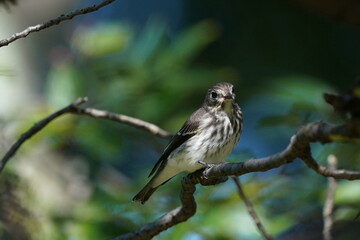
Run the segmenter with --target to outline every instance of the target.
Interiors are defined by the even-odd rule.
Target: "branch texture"
[[[203,170],[199,170],[189,174],[183,178],[182,183],[182,189],[180,194],[181,206],[170,211],[161,217],[157,220],[151,223],[146,224],[141,227],[133,232],[128,233],[117,237],[111,240],[146,240],[151,239],[158,234],[163,231],[177,224],[185,221],[194,215],[196,211],[196,204],[194,196],[194,193],[196,189],[196,184],[201,184],[205,186],[213,185],[221,183],[226,181],[227,177],[214,178],[208,179],[203,177]]]
[[[117,0],[104,0],[104,1],[98,4],[85,8],[77,10],[74,11],[67,14],[63,14],[56,18],[50,20],[46,22],[32,26],[30,26],[22,31],[14,34],[8,38],[1,40],[0,41],[0,47],[6,46],[11,43],[21,38],[24,38],[33,32],[37,32],[42,30],[59,24],[64,21],[69,20],[79,15],[82,15],[96,11],[105,6],[110,4]]]
[[[107,111],[90,108],[84,108],[86,109],[78,108],[74,108],[72,112],[72,113],[76,114],[85,115],[95,118],[101,118],[115,121],[117,122],[126,124],[137,128],[142,129],[156,136],[162,137],[164,138],[168,138],[172,136],[170,133],[151,123],[135,118],[128,116],[125,115],[112,113]]]
[[[351,180],[360,179],[360,172],[340,169],[331,169],[317,163],[312,157],[310,149],[310,143],[314,142],[327,143],[335,141],[341,141],[359,139],[360,137],[360,120],[352,120],[344,125],[338,126],[333,126],[320,121],[318,122],[308,124],[300,128],[297,133],[293,135],[287,148],[281,152],[268,157],[257,159],[251,159],[244,162],[236,163],[225,163],[214,166],[205,170],[204,173],[208,178],[215,177],[231,176],[232,175],[239,176],[251,172],[261,172],[269,170],[291,162],[297,158],[299,158],[304,161],[307,166],[316,172],[326,177],[332,177],[336,179],[344,179]]]

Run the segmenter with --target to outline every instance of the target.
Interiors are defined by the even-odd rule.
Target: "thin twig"
[[[104,0],[104,1],[98,4],[85,8],[76,10],[67,14],[63,14],[56,18],[55,18],[43,23],[28,27],[22,31],[14,34],[6,39],[0,40],[0,47],[6,46],[11,43],[21,38],[24,38],[31,33],[34,32],[40,31],[47,28],[57,25],[64,21],[69,20],[79,15],[82,15],[96,11],[105,6],[110,4],[117,0]]]
[[[73,103],[55,112],[47,117],[36,123],[28,130],[22,134],[18,140],[13,144],[1,160],[0,163],[0,175],[9,159],[14,156],[17,151],[23,143],[34,135],[45,127],[49,123],[53,120],[61,116],[66,113],[70,112],[78,106],[86,102],[88,98],[84,97],[86,98],[80,98],[78,99]]]
[[[324,240],[332,240],[331,229],[332,229],[333,221],[332,217],[333,213],[334,199],[336,187],[336,181],[334,178],[330,177],[328,179],[328,184],[326,198],[324,205],[323,212],[324,225],[323,228],[323,234]],[[327,159],[328,163],[330,169],[336,169],[337,167],[337,158],[333,155],[329,155]]]
[[[355,221],[356,220],[360,217],[360,211],[359,211],[356,216],[355,216],[353,220]]]
[[[90,108],[74,108],[72,112],[72,113],[76,114],[85,115],[95,118],[101,118],[111,120],[129,125],[137,128],[142,129],[154,135],[165,138],[168,138],[172,136],[170,133],[151,123],[142,120],[137,118],[130,117],[125,115],[112,113],[107,111]]]
[[[260,219],[256,213],[252,204],[248,198],[243,190],[242,185],[239,178],[235,176],[232,176],[232,178],[236,186],[240,197],[244,202],[248,212],[250,216],[251,216],[259,231],[262,235],[265,238],[263,239],[271,240],[273,239],[271,235],[267,232],[260,220]]]

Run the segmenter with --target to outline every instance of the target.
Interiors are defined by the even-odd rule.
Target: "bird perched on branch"
[[[171,140],[160,158],[155,165],[149,175],[149,177],[153,175],[151,179],[145,186],[132,200],[138,201],[144,204],[158,187],[162,185],[179,173],[184,171],[189,172],[193,172],[204,167],[207,164],[217,164],[223,162],[233,149],[239,140],[242,128],[242,112],[235,100],[234,86],[230,83],[222,82],[214,85],[207,91],[204,102],[200,108],[191,115],[181,128]]]

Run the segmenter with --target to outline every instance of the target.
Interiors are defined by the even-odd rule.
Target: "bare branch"
[[[42,30],[59,24],[64,21],[69,20],[79,15],[82,15],[96,11],[105,6],[110,4],[117,0],[104,0],[104,1],[98,4],[85,8],[76,10],[67,14],[63,14],[56,18],[50,20],[46,22],[32,26],[30,26],[22,31],[14,34],[8,38],[1,40],[0,41],[0,47],[6,46],[11,43],[21,38],[25,38],[28,35],[33,32],[41,31]]]
[[[328,186],[327,191],[326,198],[323,210],[323,215],[324,223],[323,232],[324,240],[332,240],[331,230],[333,223],[332,215],[333,213],[334,200],[336,185],[336,181],[334,178],[330,177],[328,179]],[[333,155],[329,155],[327,161],[328,161],[329,169],[336,169],[337,167],[337,158]]]
[[[257,159],[251,159],[244,162],[236,163],[223,163],[207,169],[203,173],[209,178],[214,177],[233,176],[231,175],[239,176],[251,172],[260,172],[269,170],[291,162],[298,158],[302,159],[306,164],[309,167],[321,175],[328,177],[333,177],[337,179],[344,179],[351,180],[360,179],[360,172],[340,169],[330,169],[320,165],[312,158],[310,150],[310,143],[315,142],[326,143],[339,140],[356,140],[360,138],[360,121],[353,120],[344,125],[338,126],[334,126],[321,122],[310,123],[300,128],[298,132],[291,138],[290,143],[284,151],[283,151],[268,157]]]
[[[236,186],[240,197],[244,202],[248,212],[250,216],[251,216],[259,231],[266,240],[271,240],[273,239],[271,235],[268,233],[264,227],[255,211],[253,206],[249,199],[247,197],[245,193],[242,188],[242,185],[238,177],[234,176],[232,178]]]
[[[77,114],[86,115],[95,118],[101,118],[115,121],[129,125],[147,131],[152,134],[160,137],[167,138],[171,137],[172,135],[168,132],[153,124],[139,119],[128,116],[125,115],[112,113],[107,111],[90,108],[84,108],[86,109],[78,108],[73,108],[73,109],[72,113]]]
[[[154,222],[143,225],[142,227],[135,231],[115,238],[112,240],[125,240],[129,239],[138,240],[150,239],[161,232],[181,222],[183,222],[195,214],[196,210],[196,205],[195,200],[193,195],[195,191],[195,184],[197,183],[195,174],[191,174],[187,177],[183,178],[182,183],[183,187],[180,196],[181,196],[182,206],[174,209],[170,211]]]
[[[64,108],[57,111],[40,121],[36,123],[27,131],[23,133],[20,137],[11,147],[1,160],[0,163],[0,175],[9,159],[14,156],[17,151],[23,143],[34,135],[45,127],[50,122],[66,113],[70,112],[78,106],[86,102],[88,98],[79,98],[73,103]]]
[[[131,126],[142,129],[152,134],[160,137],[167,138],[171,137],[171,134],[157,126],[151,123],[135,118],[128,116],[95,109],[91,108],[79,108],[79,106],[87,101],[87,97],[83,98],[80,98],[73,103],[66,107],[61,109],[42,120],[34,124],[35,125],[22,134],[18,140],[14,143],[5,155],[0,162],[0,175],[8,160],[15,154],[18,149],[26,140],[30,138],[45,127],[49,123],[56,118],[66,113],[77,114],[82,115],[86,115],[90,116],[94,118],[102,118],[112,120],[117,122],[124,123]]]

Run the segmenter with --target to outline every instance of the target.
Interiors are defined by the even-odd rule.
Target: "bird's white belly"
[[[183,171],[192,172],[205,167],[197,162],[202,161],[215,164],[223,162],[227,156],[231,153],[239,138],[239,134],[234,132],[229,119],[225,119],[227,120],[223,123],[225,130],[218,131],[215,135],[214,131],[216,131],[215,126],[208,127],[206,131],[203,131],[199,134],[191,138],[177,149],[178,150],[171,155],[168,160],[168,168],[178,173]]]

